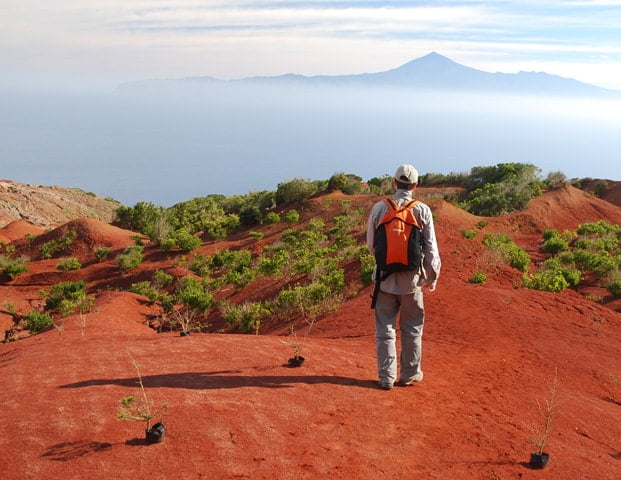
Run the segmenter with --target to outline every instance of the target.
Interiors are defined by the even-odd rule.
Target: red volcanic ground
[[[494,261],[477,240],[464,239],[459,229],[473,229],[480,219],[439,200],[432,202],[444,266],[437,292],[426,296],[427,323],[425,328],[422,384],[385,391],[377,389],[372,312],[369,307],[370,286],[345,301],[340,309],[316,321],[302,350],[307,361],[299,369],[284,366],[292,352],[286,326],[266,328],[262,335],[157,333],[145,324],[152,309],[141,297],[124,291],[141,274],[121,275],[113,262],[87,261],[94,247],[106,245],[114,250],[133,243],[132,233],[94,220],[77,220],[69,227],[80,232],[71,252],[85,265],[79,272],[58,272],[57,259],[32,261],[26,274],[0,285],[0,324],[6,331],[13,323],[6,304],[25,312],[42,304],[38,291],[62,280],[85,278],[98,301],[83,323],[77,315],[65,319],[62,331],[52,328],[40,334],[0,345],[0,473],[6,479],[318,479],[621,479],[621,304],[596,285],[557,294],[527,290],[520,286],[521,274]],[[571,187],[536,198],[526,211],[489,220],[483,231],[508,233],[536,259],[540,259],[541,233],[544,228],[575,229],[579,224],[603,219],[621,225],[621,208]],[[142,423],[117,420],[121,398],[140,394],[136,362],[147,394],[162,412],[155,418],[166,423],[164,442],[147,446]],[[542,411],[557,371],[558,391],[546,448],[552,458],[546,470],[533,470],[528,466],[534,432],[542,428]],[[36,243],[63,231],[37,232],[30,226],[15,222],[0,230],[0,235],[23,251],[37,247],[23,242],[24,233],[41,234]],[[144,271],[171,267],[174,259],[152,252],[141,267]],[[476,269],[488,271],[488,282],[477,286],[466,281]],[[353,201],[366,208],[377,199],[360,196]],[[256,285],[237,294],[236,300],[256,294]],[[266,243],[279,227],[264,226]],[[222,247],[210,243],[204,251]],[[335,212],[322,211],[328,220]]]

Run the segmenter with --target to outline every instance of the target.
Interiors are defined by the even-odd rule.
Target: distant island
[[[424,56],[411,61],[388,71],[347,75],[327,75],[305,76],[291,73],[278,76],[249,77],[232,80],[223,80],[208,76],[173,79],[153,79],[123,83],[116,88],[115,92],[121,94],[146,94],[170,90],[189,89],[196,92],[198,87],[204,91],[226,87],[272,86],[281,88],[285,86],[292,87],[397,87],[403,89],[468,91],[484,93],[509,93],[575,96],[601,96],[621,97],[621,92],[606,89],[572,79],[542,72],[494,73],[486,72],[462,65],[436,52],[432,52]]]

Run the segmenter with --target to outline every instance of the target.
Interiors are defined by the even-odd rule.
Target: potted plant
[[[310,331],[314,323],[314,318],[309,321],[307,321],[308,327],[304,333],[302,340],[298,340],[297,334],[295,329],[292,325],[291,330],[291,336],[293,337],[293,341],[289,342],[289,346],[293,349],[293,357],[289,358],[287,365],[288,367],[293,368],[300,367],[304,363],[305,359],[301,354],[301,351],[304,345]]]
[[[556,407],[556,398],[558,387],[558,372],[556,368],[553,380],[550,385],[548,398],[543,406],[538,402],[539,409],[542,414],[542,426],[538,428],[533,428],[533,434],[532,443],[536,446],[537,450],[530,455],[530,460],[529,465],[534,469],[542,469],[546,467],[550,457],[549,453],[543,451],[546,444]]]
[[[139,385],[141,390],[141,399],[137,400],[134,395],[123,397],[121,401],[121,408],[118,414],[118,420],[137,421],[145,421],[145,440],[147,444],[160,443],[164,440],[165,426],[161,421],[151,425],[151,422],[155,416],[153,402],[147,396],[137,362],[132,358],[132,362],[137,373]]]
[[[147,444],[157,443],[161,443],[164,438],[165,428],[163,422],[158,422],[151,427],[151,421],[153,417],[147,400],[137,401],[133,395],[121,398],[121,409],[119,412],[118,417],[120,420],[145,421],[145,440]]]

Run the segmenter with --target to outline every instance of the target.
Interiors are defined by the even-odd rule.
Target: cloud
[[[471,65],[492,65],[496,71],[512,63],[511,71],[528,69],[530,65],[563,65],[562,72],[575,72],[567,76],[583,76],[578,65],[597,64],[591,73],[613,71],[612,65],[621,59],[619,25],[621,21],[620,1],[553,1],[539,0],[482,2],[478,1],[319,1],[315,2],[264,0],[59,0],[53,3],[36,0],[11,0],[3,2],[4,25],[0,32],[0,60],[11,68],[52,69],[101,74],[114,74],[126,77],[209,75],[224,77],[276,74],[290,72],[309,74],[378,71],[393,67],[434,50]]]

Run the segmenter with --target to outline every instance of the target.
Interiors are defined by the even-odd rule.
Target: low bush
[[[61,282],[52,286],[49,292],[41,292],[46,299],[44,310],[59,314],[62,318],[74,313],[81,303],[86,300],[86,283],[83,279],[76,282]]]
[[[509,265],[523,272],[526,272],[530,263],[530,258],[527,252],[518,246],[505,234],[500,233],[498,234],[484,234],[483,243],[485,245],[493,251],[498,253]]]
[[[526,288],[557,293],[561,292],[570,286],[569,284],[561,272],[557,270],[542,270],[533,274],[524,274],[523,283]]]
[[[51,258],[55,255],[63,251],[66,247],[70,246],[77,235],[77,231],[71,230],[58,239],[49,241],[43,244],[40,249],[40,254],[42,258],[47,259]]]
[[[184,228],[182,228],[174,232],[173,237],[176,246],[178,246],[182,251],[189,252],[196,249],[200,247],[202,243],[200,238],[189,232]]]
[[[275,212],[268,212],[265,216],[263,221],[267,224],[274,224],[280,222],[281,220],[280,216]]]
[[[360,271],[360,279],[363,285],[366,286],[372,283],[373,279],[373,273],[376,265],[374,256],[370,252],[366,245],[361,247],[359,251]]]
[[[485,283],[488,277],[485,273],[477,271],[478,272],[474,272],[472,276],[468,279],[468,283],[478,284],[482,284]]]
[[[468,240],[473,240],[477,235],[479,233],[478,230],[466,229],[461,229],[460,232],[463,238],[470,239]]]
[[[63,261],[59,262],[56,267],[59,270],[64,271],[79,270],[82,266],[79,260],[75,257],[70,257],[72,258],[68,258]]]
[[[238,327],[243,332],[253,331],[258,333],[262,320],[271,313],[261,302],[246,302],[236,305],[226,302],[220,304],[220,308],[227,323],[233,327]]]
[[[35,311],[32,311],[27,313],[22,317],[25,322],[25,328],[32,333],[36,333],[42,330],[53,323],[51,316],[47,313]]]
[[[122,272],[125,273],[137,267],[142,263],[143,259],[143,255],[144,247],[140,245],[133,245],[126,248],[116,259],[117,264]]]
[[[130,287],[130,292],[135,293],[142,296],[148,298],[153,304],[158,299],[159,295],[159,291],[154,287],[150,281],[143,281],[134,283]]]
[[[580,235],[603,235],[609,233],[617,234],[621,231],[621,227],[617,225],[610,224],[603,220],[592,223],[588,223],[582,224],[578,227],[577,232]]]
[[[99,247],[101,248],[97,248],[95,252],[95,256],[98,262],[101,262],[107,259],[111,252],[109,248],[107,247]]]
[[[614,295],[618,297],[621,296],[621,279],[617,278],[608,282],[605,287]]]
[[[314,182],[298,178],[296,178],[286,182],[278,184],[275,198],[277,206],[288,203],[302,203],[309,199],[320,190],[322,186]]]
[[[547,253],[556,254],[560,252],[565,251],[569,249],[569,245],[567,241],[565,241],[562,237],[558,236],[553,236],[544,241],[543,246],[543,251]]]
[[[299,213],[295,209],[292,209],[288,210],[284,217],[285,222],[290,223],[295,223],[299,221],[300,217]]]
[[[0,255],[0,271],[12,280],[13,280],[23,273],[28,272],[27,261],[25,257],[18,258],[13,258]]]

